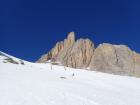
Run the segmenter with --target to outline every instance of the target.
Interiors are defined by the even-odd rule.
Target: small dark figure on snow
[[[75,76],[74,72],[72,75],[73,76]]]

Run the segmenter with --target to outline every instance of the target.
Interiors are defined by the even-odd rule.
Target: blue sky
[[[129,46],[129,47],[137,52],[140,52],[140,10],[139,1],[131,0],[3,0],[0,4],[0,50],[20,58],[31,61],[36,61],[42,54],[47,52],[54,46],[56,42],[62,40],[66,37],[68,32],[75,31],[77,38],[84,38],[88,37],[94,42],[96,46],[101,43],[105,42],[115,44],[124,44]]]

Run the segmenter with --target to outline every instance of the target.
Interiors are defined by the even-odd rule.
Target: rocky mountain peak
[[[111,73],[116,74],[125,75],[140,76],[140,54],[136,53],[133,51],[128,47],[124,45],[114,45],[107,43],[100,44],[97,48],[95,48],[94,43],[89,39],[82,39],[75,40],[75,34],[74,32],[70,32],[65,40],[57,43],[56,44],[52,50],[42,56],[37,62],[40,63],[44,63],[48,61],[49,60],[53,62],[57,62],[60,66],[61,65],[69,67],[87,69],[87,68],[90,70],[95,70],[103,72]]]
[[[93,53],[94,49],[94,45],[93,42],[89,39],[78,39],[76,42],[75,38],[75,34],[74,32],[70,32],[65,40],[57,43],[53,49],[49,52],[41,57],[37,62],[42,63],[43,63],[49,60],[57,62],[60,62],[61,65],[63,65],[76,68],[82,68],[82,67],[86,68],[90,63]]]
[[[75,32],[70,32],[67,37],[67,40],[71,42],[72,43],[76,42],[75,41]]]

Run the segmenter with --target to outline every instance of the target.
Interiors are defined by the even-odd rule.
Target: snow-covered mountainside
[[[140,105],[140,78],[130,77],[126,76],[122,76],[107,74],[93,71],[89,71],[77,69],[68,68],[61,66],[53,65],[53,67],[50,63],[44,64],[30,63],[8,55],[4,53],[0,52],[0,105]],[[11,59],[9,60],[6,59]]]

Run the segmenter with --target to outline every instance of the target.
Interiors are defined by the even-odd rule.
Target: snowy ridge
[[[2,57],[2,56],[6,58],[11,58],[17,61],[21,59],[14,57],[10,55],[0,51],[0,57]]]
[[[17,58],[8,54],[4,53],[5,52],[0,51],[0,62],[5,63],[3,62],[8,63],[12,63],[6,60],[10,59],[17,63],[17,64],[21,64],[22,63],[26,64],[30,63],[30,62],[23,60],[19,58]]]
[[[26,65],[7,63],[3,63],[3,60],[4,56],[0,55],[0,105],[140,105],[140,78],[131,77],[114,75],[103,73],[98,72],[75,69],[64,67],[63,66],[51,65],[50,63],[42,64],[32,63],[28,62],[24,64]],[[16,58],[5,54],[3,54],[9,57],[11,57],[15,60],[20,60]]]

